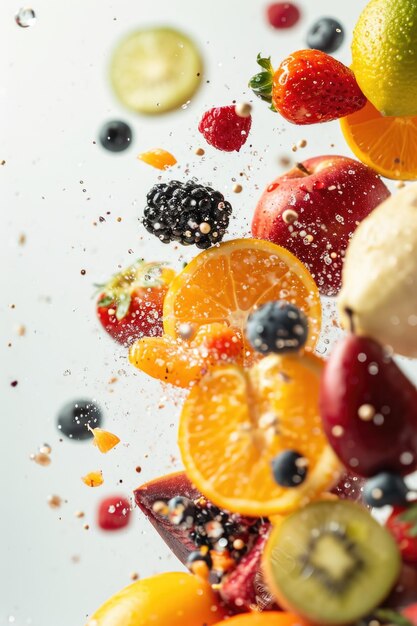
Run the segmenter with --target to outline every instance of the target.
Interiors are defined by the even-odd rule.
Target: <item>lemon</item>
[[[353,69],[360,88],[371,103],[385,116],[417,116],[417,0],[371,0],[364,9],[355,28],[352,45]]]

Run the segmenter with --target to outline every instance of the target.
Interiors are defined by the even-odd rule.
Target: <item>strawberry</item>
[[[413,501],[409,506],[398,506],[394,507],[392,512],[386,523],[388,529],[396,540],[404,560],[410,563],[417,563],[417,501]]]
[[[175,275],[173,270],[167,267],[162,263],[145,263],[143,259],[138,261],[117,274],[105,285],[97,285],[100,289],[100,295],[97,301],[97,315],[103,327],[115,340],[123,345],[128,346],[137,339],[144,336],[161,336],[163,331],[162,320],[162,311],[164,298],[169,284]]]
[[[320,51],[311,49],[298,51],[284,59],[275,72],[272,67],[270,58],[263,58],[259,54],[257,60],[263,71],[252,78],[249,85],[260,98],[271,103],[271,108],[279,113],[288,121],[298,125],[302,125],[326,122],[344,117],[357,111],[364,107],[366,103],[366,98],[361,91],[353,73],[349,68],[330,56]]]

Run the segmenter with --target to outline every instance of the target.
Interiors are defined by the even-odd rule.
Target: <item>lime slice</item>
[[[121,41],[113,54],[110,70],[111,83],[117,96],[125,106],[140,113],[153,114],[162,113],[180,107],[190,99],[200,84],[202,71],[202,60],[199,52],[193,42],[181,32],[168,28],[154,28],[135,32]]]

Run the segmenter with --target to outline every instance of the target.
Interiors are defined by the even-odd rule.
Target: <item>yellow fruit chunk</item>
[[[323,431],[319,409],[319,384],[322,362],[312,354],[301,356],[284,356],[270,355],[248,370],[233,364],[215,368],[193,387],[184,405],[180,420],[179,444],[187,475],[203,494],[219,506],[231,511],[253,516],[266,516],[291,512],[331,488],[340,476],[340,465],[328,443]],[[271,467],[272,459],[285,450],[294,450],[304,457],[307,467],[307,476],[299,486],[288,488],[275,483]]]
[[[138,581],[121,590],[104,603],[91,617],[86,626],[209,626],[223,619],[226,612],[221,606],[209,583],[198,577],[185,573],[165,573]]]
[[[192,260],[172,281],[165,297],[163,315],[165,333],[177,338],[182,324],[191,324],[197,327],[215,322],[225,323],[238,330],[243,338],[248,316],[255,307],[272,300],[285,300],[299,307],[306,314],[309,324],[309,336],[306,349],[313,349],[318,339],[321,322],[321,307],[319,294],[316,284],[305,266],[287,250],[270,242],[248,238],[229,241],[204,251]],[[245,352],[251,362],[253,351],[246,341]]]
[[[267,611],[269,612],[259,613],[255,612],[236,616],[224,622],[216,624],[215,626],[221,626],[221,624],[229,626],[301,626],[306,623],[297,615],[290,613],[275,611],[277,612]]]
[[[363,109],[340,120],[341,128],[346,141],[353,152],[363,163],[371,167],[379,174],[388,178],[398,180],[417,180],[417,117],[384,117],[369,101]]]
[[[97,471],[89,472],[89,473],[82,477],[82,481],[89,487],[98,487],[102,485],[104,481],[101,469]]]
[[[177,161],[173,155],[167,151],[160,149],[156,149],[141,153],[140,153],[137,158],[147,164],[153,167],[161,170],[165,170],[177,163]]]
[[[104,430],[100,428],[93,428],[95,429],[90,429],[94,436],[93,443],[102,453],[106,453],[112,449],[120,442],[120,438],[112,433]]]

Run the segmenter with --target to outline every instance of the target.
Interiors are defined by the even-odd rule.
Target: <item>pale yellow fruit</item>
[[[186,573],[165,573],[135,582],[114,595],[97,610],[85,626],[208,626],[221,620],[224,616],[224,611],[220,606],[217,599],[208,582]]]
[[[342,289],[339,296],[338,305],[343,325],[348,329],[352,323],[355,333],[373,338],[382,344],[389,346],[397,353],[410,357],[417,357],[417,185],[413,185],[392,196],[373,211],[357,228],[348,247],[343,272]]]
[[[352,46],[352,68],[359,85],[366,97],[384,116],[417,116],[417,0],[371,0],[364,9],[355,28]]]

